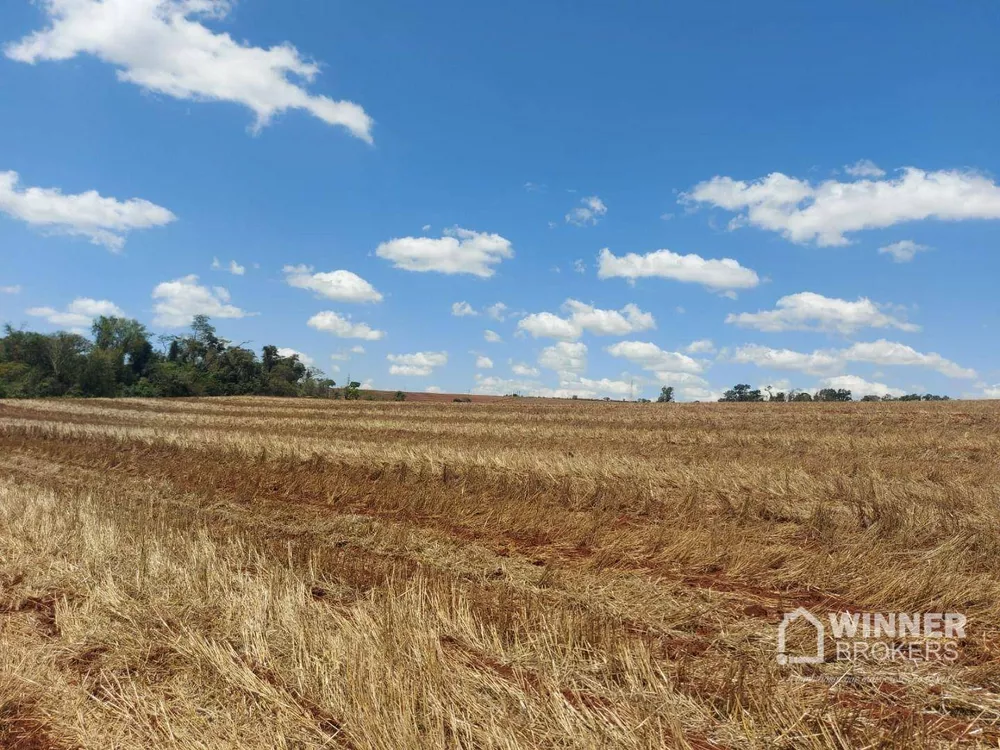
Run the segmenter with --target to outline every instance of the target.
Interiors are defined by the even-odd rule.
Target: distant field
[[[1000,745],[1000,403],[650,404],[508,400],[456,405],[442,395],[442,403],[263,399],[0,401],[0,747],[27,750],[191,748],[908,748]],[[955,661],[859,660],[783,666],[776,659],[777,624],[797,606],[813,611],[962,612],[969,622]],[[809,646],[808,631],[789,635],[795,649]]]

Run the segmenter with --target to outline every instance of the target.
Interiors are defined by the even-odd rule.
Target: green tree
[[[841,389],[825,388],[818,391],[814,399],[818,401],[847,402],[852,401],[852,392],[847,389]]]
[[[751,389],[750,384],[737,384],[731,389],[727,390],[719,401],[722,402],[760,402],[764,400],[762,393],[759,389]]]
[[[118,394],[119,361],[116,352],[97,348],[93,348],[89,354],[84,365],[80,378],[80,389],[83,396],[112,398]]]
[[[659,396],[657,398],[657,402],[662,403],[666,403],[673,402],[674,398],[674,388],[671,386],[662,386]]]

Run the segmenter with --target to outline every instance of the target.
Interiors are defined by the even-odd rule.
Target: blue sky
[[[713,398],[735,382],[805,388],[844,386],[861,393],[928,391],[971,397],[1000,397],[997,296],[1000,165],[994,144],[1000,109],[995,90],[1000,9],[993,3],[887,5],[866,3],[679,4],[654,2],[350,3],[343,0],[102,0],[11,0],[0,7],[0,138],[0,320],[41,330],[85,328],[93,314],[122,311],[161,333],[178,333],[193,313],[211,313],[222,335],[258,349],[269,342],[301,352],[337,380],[350,376],[381,388],[623,397],[653,394],[669,383],[687,400]]]

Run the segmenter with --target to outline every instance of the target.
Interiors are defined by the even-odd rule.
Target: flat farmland
[[[646,404],[503,399],[487,403],[381,402],[256,398],[0,401],[0,746],[28,750],[83,748],[842,748],[999,747],[1000,741],[1000,402],[801,404]],[[966,622],[950,658],[841,657],[828,649],[821,663],[781,664],[776,639],[784,615],[801,607],[811,612],[961,613]],[[806,652],[812,636],[802,628],[789,630],[789,647]],[[922,647],[931,636],[911,634],[907,643]]]

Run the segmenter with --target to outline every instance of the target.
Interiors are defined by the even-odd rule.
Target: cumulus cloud
[[[505,320],[507,309],[508,309],[506,304],[502,302],[497,302],[492,305],[488,306],[485,310],[486,315],[492,319],[499,321]]]
[[[241,276],[245,274],[245,267],[241,265],[234,260],[231,260],[229,264],[225,266],[220,262],[218,258],[213,258],[211,269],[216,270],[225,270],[234,275]]]
[[[331,359],[335,361],[348,361],[351,357],[352,354],[364,354],[366,349],[361,345],[355,345],[349,350],[345,351],[343,350],[330,355]]]
[[[700,374],[704,369],[703,365],[693,358],[683,353],[666,351],[651,342],[631,341],[622,341],[608,347],[607,351],[613,356],[626,359],[646,370],[659,373],[675,373]]]
[[[300,362],[307,367],[311,367],[315,365],[315,359],[304,353],[288,347],[282,347],[277,349],[278,356],[287,358],[293,356],[297,357]]]
[[[230,9],[232,0],[42,0],[40,5],[48,17],[49,26],[5,47],[7,58],[32,65],[40,61],[64,61],[86,53],[116,67],[118,79],[167,96],[190,101],[226,101],[244,105],[256,114],[255,131],[263,127],[276,115],[291,109],[302,109],[330,125],[343,126],[360,139],[371,143],[372,119],[357,103],[311,94],[302,84],[314,82],[321,65],[303,57],[290,43],[263,49],[236,41],[227,33],[215,33],[202,22],[222,19]]]
[[[879,168],[874,162],[868,159],[861,159],[853,164],[844,166],[844,171],[850,176],[863,178],[868,177],[883,177],[886,173],[883,169]]]
[[[253,315],[231,304],[231,297],[227,289],[217,286],[211,288],[198,284],[198,276],[193,274],[175,280],[159,283],[151,293],[154,301],[154,324],[171,328],[187,326],[195,315],[203,314],[215,318],[241,318]]]
[[[19,294],[23,288],[19,285],[8,285],[6,286],[0,286],[0,293],[5,294]]]
[[[385,336],[385,331],[379,331],[374,329],[366,323],[352,323],[350,315],[344,316],[329,310],[325,310],[312,316],[305,324],[311,328],[328,333],[343,339],[363,339],[367,341],[377,341]]]
[[[635,389],[632,382],[607,378],[595,379],[580,377],[563,385],[571,388],[579,388],[588,394],[599,395],[608,395],[622,397],[631,397]]]
[[[538,369],[529,365],[526,363],[520,363],[516,362],[511,364],[511,369],[512,373],[520,377],[536,377],[541,373]]]
[[[518,329],[528,333],[537,338],[553,338],[572,341],[579,338],[585,331],[598,335],[622,335],[655,328],[655,320],[652,314],[644,312],[632,303],[625,305],[620,311],[599,309],[576,300],[568,299],[562,307],[567,316],[566,318],[547,312],[537,313],[525,316],[518,322]]]
[[[709,339],[700,339],[693,342],[686,347],[685,351],[689,354],[711,354],[715,352],[716,348],[713,342]]]
[[[757,365],[764,368],[799,371],[814,375],[835,373],[844,369],[849,362],[860,362],[883,366],[910,366],[931,369],[951,378],[965,378],[972,379],[977,376],[976,371],[962,366],[935,353],[922,353],[904,344],[881,339],[876,341],[857,343],[843,349],[817,350],[810,353],[798,352],[786,349],[775,349],[758,345],[749,345],[737,348],[730,357],[732,362]]]
[[[432,393],[439,394],[443,392],[443,390],[440,386],[430,385],[423,390],[427,393]]]
[[[344,316],[332,311],[323,311],[313,316],[307,321],[307,325],[317,330],[328,333],[341,338],[353,338],[365,340],[381,340],[385,335],[384,331],[373,329],[366,323],[353,323],[349,316]]]
[[[79,331],[89,328],[94,319],[100,316],[114,316],[123,317],[125,314],[123,310],[113,303],[107,300],[97,300],[89,298],[76,298],[62,311],[49,307],[33,307],[25,311],[29,315],[43,318],[48,322],[53,325]]]
[[[884,228],[905,222],[929,219],[947,220],[1000,219],[1000,187],[988,178],[972,171],[953,170],[929,172],[908,166],[894,179],[862,179],[850,182],[830,180],[815,185],[777,172],[752,182],[739,181],[726,176],[717,176],[701,183],[682,196],[681,201],[690,204],[704,204],[738,213],[730,223],[730,229],[746,224],[780,233],[792,242],[831,246],[848,244],[847,233],[870,229]]]
[[[616,257],[607,247],[599,253],[598,278],[603,279],[618,277],[633,281],[638,278],[651,277],[667,278],[683,282],[699,284],[713,291],[718,291],[753,288],[759,284],[759,276],[752,270],[744,267],[732,259],[705,259],[696,254],[680,255],[669,250],[663,249],[641,255],[634,253]]]
[[[538,360],[539,364],[544,368],[556,371],[562,375],[582,373],[586,368],[588,347],[579,341],[574,343],[562,341],[542,350]]]
[[[488,357],[481,355],[477,357],[475,365],[477,369],[492,369],[494,365],[493,361]]]
[[[906,322],[883,311],[884,306],[880,306],[866,298],[850,301],[837,298],[830,298],[811,292],[802,292],[780,298],[776,304],[776,309],[754,313],[728,314],[726,322],[763,331],[815,330],[848,334],[863,328],[895,328],[909,332],[920,331],[920,326]]]
[[[882,365],[918,366],[934,370],[948,377],[955,378],[977,378],[976,370],[966,368],[935,353],[922,353],[904,344],[881,339],[873,342],[857,343],[843,351],[843,356],[847,361],[865,362]]]
[[[500,395],[515,393],[525,396],[545,398],[569,398],[573,397],[595,399],[606,395],[620,397],[631,394],[631,383],[607,378],[593,379],[578,376],[572,373],[562,373],[558,387],[552,388],[532,379],[508,379],[476,373],[476,384],[472,391],[477,394]]]
[[[872,382],[855,375],[841,375],[823,379],[820,383],[820,387],[825,388],[844,389],[851,390],[853,398],[857,399],[869,395],[879,396],[890,395],[894,397],[904,396],[906,392],[879,382]]]
[[[419,352],[407,354],[387,354],[387,359],[391,364],[389,372],[393,375],[410,376],[429,376],[435,368],[445,365],[448,360],[447,352]]]
[[[750,364],[769,369],[798,371],[815,375],[840,371],[844,365],[844,359],[839,353],[832,351],[816,351],[808,354],[787,349],[778,349],[757,345],[746,345],[736,349],[729,359],[734,363]]]
[[[589,196],[581,199],[581,205],[572,209],[565,217],[566,222],[579,226],[596,225],[600,218],[607,214],[607,207],[601,199],[597,196]]]
[[[494,331],[488,329],[484,331],[484,339],[489,343],[499,343],[503,341],[500,335]]]
[[[431,271],[448,274],[469,274],[485,278],[491,277],[496,272],[494,266],[514,255],[511,242],[498,234],[482,233],[455,227],[446,231],[441,238],[415,237],[396,238],[378,245],[376,255],[392,262],[395,267],[410,271],[423,272]]]
[[[540,337],[573,340],[579,338],[583,331],[570,321],[550,312],[542,312],[528,315],[518,323],[519,330],[528,332],[536,338]]]
[[[928,246],[922,245],[910,240],[902,240],[879,248],[878,252],[881,254],[889,254],[895,263],[903,263],[912,261],[917,252],[931,250]]]
[[[285,265],[283,270],[287,284],[293,287],[309,290],[320,296],[334,301],[360,303],[381,301],[384,297],[371,284],[355,273],[345,270],[313,273],[313,267],[305,265]]]
[[[462,301],[460,302],[456,302],[452,304],[452,315],[457,317],[470,316],[476,316],[478,314],[467,301]]]
[[[145,200],[135,198],[123,201],[102,196],[93,190],[78,194],[63,194],[59,189],[32,187],[18,189],[19,176],[15,171],[0,172],[0,212],[35,226],[60,234],[86,237],[94,244],[101,245],[117,253],[124,247],[127,234],[133,230],[163,226],[177,219],[169,210]]]

